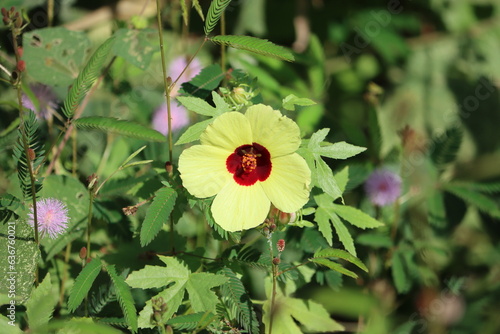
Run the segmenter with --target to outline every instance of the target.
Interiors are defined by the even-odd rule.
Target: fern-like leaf
[[[113,264],[106,267],[109,275],[114,285],[117,298],[121,308],[124,314],[126,321],[130,327],[133,333],[136,333],[138,329],[138,320],[134,302],[130,289],[129,285],[125,284],[125,280],[123,277],[118,275]]]
[[[25,140],[31,155],[30,157],[31,167],[34,174],[43,162],[45,152],[42,145],[38,139],[38,122],[35,115],[31,110],[26,115],[23,125],[18,131],[18,139],[13,151],[13,155],[17,165],[18,176],[23,194],[24,200],[30,200],[38,194],[42,188],[42,178],[35,179],[34,188],[35,190],[33,194],[28,162],[24,145],[24,140]]]
[[[210,312],[199,312],[175,317],[168,320],[167,324],[173,327],[178,330],[187,331],[193,331],[198,328],[203,328],[207,326],[216,319],[216,315]]]
[[[226,298],[228,303],[235,311],[238,323],[244,327],[250,334],[259,334],[259,324],[251,301],[241,281],[232,270],[227,267],[222,269],[220,273],[226,276],[229,280],[222,287],[222,295]]]
[[[177,196],[175,189],[164,187],[157,191],[154,199],[146,214],[144,221],[141,227],[140,238],[141,246],[143,247],[149,244],[156,236],[161,229],[163,224],[167,222],[174,206]]]
[[[135,138],[158,142],[166,142],[166,137],[157,131],[146,127],[136,123],[124,120],[120,120],[115,118],[109,117],[91,116],[93,117],[85,117],[75,120],[74,123],[79,129],[96,129],[107,132],[111,132]]]
[[[466,187],[454,184],[448,184],[443,188],[447,191],[460,198],[470,205],[474,206],[481,211],[495,218],[500,218],[500,206],[492,199],[483,194],[476,191],[470,189]]]
[[[221,36],[216,36],[209,38],[212,42],[223,45],[252,52],[258,54],[292,62],[294,61],[294,57],[292,52],[281,46],[275,44],[267,40],[248,36],[219,35]]]
[[[99,285],[97,292],[92,292],[89,305],[89,309],[91,314],[95,315],[99,314],[106,305],[116,300],[115,287],[111,284]]]
[[[454,181],[453,184],[465,188],[475,191],[490,194],[495,193],[499,193],[500,191],[500,182],[481,183],[465,182]]]
[[[36,329],[44,326],[48,324],[50,319],[52,319],[53,312],[57,301],[53,297],[50,273],[48,273],[44,280],[37,288],[33,290],[29,299],[26,305],[26,314],[28,318],[30,329]]]
[[[112,317],[108,318],[101,318],[97,320],[98,322],[116,327],[120,327],[124,328],[128,327],[127,321],[123,318]]]
[[[317,259],[318,258],[339,258],[349,262],[355,265],[359,268],[366,272],[368,272],[368,268],[361,262],[361,260],[349,253],[343,250],[339,249],[327,248],[329,249],[324,249],[316,251],[313,257],[313,258]]]
[[[66,117],[71,118],[82,100],[96,80],[105,61],[112,48],[115,38],[111,37],[103,43],[93,54],[86,65],[75,80],[64,102],[63,111]]]
[[[220,17],[231,1],[232,0],[213,0],[211,3],[207,16],[205,23],[204,30],[206,36],[208,36],[213,30],[220,19]]]
[[[463,138],[463,133],[461,129],[456,127],[453,127],[446,130],[446,132],[435,138],[434,137],[431,149],[431,157],[434,163],[439,167],[443,166],[454,161],[454,160],[459,149]]]
[[[69,295],[68,306],[69,311],[72,312],[81,304],[83,300],[87,295],[92,285],[99,273],[101,268],[101,262],[99,258],[95,258],[85,266],[77,277]]]

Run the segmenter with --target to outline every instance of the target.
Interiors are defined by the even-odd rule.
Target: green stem
[[[60,291],[59,302],[59,306],[61,307],[64,300],[64,289],[68,274],[68,265],[71,252],[71,248],[72,244],[70,241],[66,247],[64,260],[64,264],[61,282]]]
[[[275,307],[276,292],[277,284],[277,280],[278,266],[274,264],[273,259],[273,252],[272,237],[272,233],[270,233],[268,237],[268,241],[271,261],[272,269],[272,287],[271,304],[270,311],[269,330],[268,334],[272,334],[273,323]]]
[[[15,86],[17,93],[20,121],[20,130],[24,151],[26,158],[28,170],[29,171],[33,210],[34,230],[34,238],[38,248],[40,248],[39,235],[39,229],[37,215],[35,178],[33,168],[32,162],[30,158],[28,138],[27,139],[24,121],[24,116],[22,100],[21,82],[22,78],[22,72],[18,71],[19,76],[16,81]],[[18,63],[21,57],[19,55],[18,50],[17,35],[13,29],[12,34],[13,46],[15,51],[16,63]],[[39,269],[37,264],[35,271],[35,283],[38,287],[39,279]]]
[[[171,89],[167,78],[166,69],[166,64],[164,47],[163,36],[163,31],[161,17],[160,0],[156,0],[157,12],[158,36],[159,34],[160,49],[162,68],[162,74],[164,83],[164,87],[166,95],[167,110],[168,118],[168,147],[169,151],[168,160],[171,161],[172,159],[172,154],[173,146],[172,142],[171,123],[170,93]]]
[[[225,73],[226,71],[226,48],[224,44],[221,44],[221,64],[222,72]],[[221,35],[226,35],[226,23],[225,12],[222,12],[221,17]]]

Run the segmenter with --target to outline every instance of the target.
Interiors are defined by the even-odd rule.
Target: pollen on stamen
[[[257,166],[257,155],[252,153],[247,153],[242,157],[242,161],[241,163],[243,168],[246,173],[249,173],[255,170]]]

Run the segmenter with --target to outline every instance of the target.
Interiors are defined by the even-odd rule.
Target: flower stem
[[[90,258],[90,254],[91,250],[90,246],[91,242],[91,224],[92,218],[93,202],[95,194],[93,190],[89,188],[89,211],[88,215],[87,234],[87,244],[86,263],[87,263]]]
[[[161,13],[160,0],[156,0],[157,12],[158,36],[159,34],[160,49],[162,69],[162,73],[164,84],[166,99],[168,119],[168,147],[169,153],[168,158],[170,162],[172,159],[172,154],[173,146],[172,142],[171,123],[171,119],[170,96],[171,86],[168,81],[166,71],[166,64],[164,47],[163,36],[163,30],[162,26]]]
[[[65,252],[64,260],[64,264],[61,282],[60,291],[59,302],[59,306],[62,306],[62,304],[64,300],[64,290],[65,284],[67,280],[68,274],[68,265],[71,252],[71,248],[72,244],[71,242],[67,244]]]
[[[226,48],[224,44],[221,44],[221,64],[222,72],[225,73],[226,71]],[[226,22],[225,11],[223,11],[221,15],[221,35],[226,35]]]
[[[23,71],[17,71],[18,76],[13,84],[17,92],[18,104],[19,107],[20,127],[21,138],[23,146],[30,178],[30,188],[32,200],[33,210],[34,232],[34,238],[38,248],[40,248],[37,213],[36,196],[36,188],[35,184],[36,182],[33,167],[29,152],[29,145],[25,127],[21,85]],[[12,29],[12,35],[13,47],[15,51],[16,63],[18,63],[21,59],[18,46],[17,38],[20,33],[17,29]],[[39,272],[38,264],[35,269],[35,285],[38,286],[39,280],[38,276]]]
[[[272,334],[273,323],[275,308],[276,290],[277,286],[278,266],[273,261],[273,256],[272,233],[269,233],[268,237],[267,235],[268,240],[270,256],[271,260],[272,272],[272,285],[271,302],[270,315],[269,326],[269,330],[268,334]]]

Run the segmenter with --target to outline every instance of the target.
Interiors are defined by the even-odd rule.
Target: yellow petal
[[[242,145],[252,144],[252,135],[250,125],[246,117],[242,114],[238,112],[229,112],[223,114],[215,119],[213,123],[207,127],[200,137],[201,144],[210,145],[222,148],[233,152],[238,147]]]
[[[279,110],[273,110],[271,107],[259,104],[248,108],[245,115],[249,120],[253,136],[253,141],[265,147],[270,153],[272,158],[290,154],[296,151],[300,145],[301,141],[300,134],[300,130],[298,126],[294,121],[287,117],[282,115]]]
[[[278,209],[284,212],[290,213],[299,210],[308,200],[310,191],[309,187],[311,179],[311,173],[304,159],[296,153],[277,158],[271,160],[272,164],[272,169],[269,178],[263,182],[261,184],[267,196]]]
[[[213,196],[221,190],[232,178],[232,174],[229,173],[226,167],[226,159],[232,152],[217,147],[206,145],[195,145],[183,151],[179,158],[179,168],[180,174],[184,187],[194,196],[200,198],[204,198]]]
[[[259,183],[252,186],[241,186],[232,180],[217,194],[212,205],[212,213],[215,220],[221,227],[227,231],[238,231],[255,227],[263,223],[267,216],[270,208],[270,202]]]

